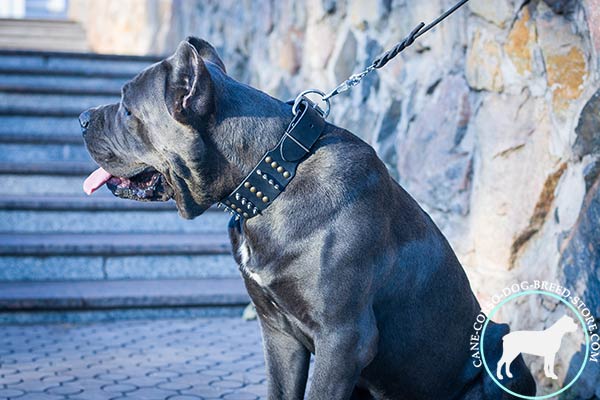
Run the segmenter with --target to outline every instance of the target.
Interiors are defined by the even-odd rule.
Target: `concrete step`
[[[1,169],[4,165],[0,164],[0,181],[2,184],[2,195],[7,196],[26,196],[71,195],[76,196],[83,193],[82,185],[86,175],[63,175],[59,174],[55,175],[44,173],[28,173],[24,167],[22,173],[3,173]],[[109,190],[104,186],[92,195],[94,198],[104,196],[112,196]]]
[[[162,57],[150,56],[132,56],[102,55],[90,53],[76,53],[6,50],[0,50],[0,72],[5,72],[24,74],[44,74],[95,77],[112,77],[129,79],[151,64],[160,61]]]
[[[2,19],[0,22],[0,48],[9,49],[54,50],[67,51],[79,51],[84,52],[88,50],[86,35],[84,30],[78,23],[70,21],[34,20],[20,19],[16,20]]]
[[[5,36],[31,35],[40,36],[56,36],[81,37],[85,38],[86,33],[82,26],[78,23],[74,21],[64,20],[46,20],[38,19],[34,20],[28,19],[6,19],[2,18],[0,21],[0,35]]]
[[[0,210],[16,210],[21,211],[25,210],[38,211],[136,211],[148,211],[152,210],[163,211],[176,211],[176,207],[174,201],[164,202],[147,202],[129,201],[115,197],[111,195],[105,196],[99,195],[87,196],[82,193],[78,195],[68,196],[8,196],[4,195],[0,196]],[[206,212],[221,211],[216,208],[211,208]]]
[[[67,161],[57,162],[22,163],[14,162],[0,162],[0,174],[36,175],[52,175],[75,176],[80,176],[84,177],[98,167],[90,160],[82,162],[65,162]]]
[[[0,162],[0,180],[3,184],[2,195],[7,196],[34,196],[57,195],[73,195],[77,196],[82,194],[82,185],[85,179],[97,166],[91,162],[60,162],[38,163],[6,163]],[[109,190],[104,186],[94,193],[94,197],[103,196],[112,196]]]
[[[82,141],[78,144],[66,143],[24,143],[20,142],[12,143],[3,143],[0,140],[0,159],[4,163],[22,163],[67,162],[89,162],[91,158]]]
[[[94,95],[73,95],[39,94],[11,93],[0,91],[0,115],[23,115],[71,117],[76,118],[83,111],[89,108],[101,105],[119,102],[120,96]]]
[[[86,39],[73,36],[50,36],[46,37],[42,36],[36,36],[2,35],[0,38],[0,49],[21,49],[61,51],[82,52],[90,51]]]
[[[182,279],[231,278],[239,275],[238,268],[231,255],[231,247],[227,236],[220,234],[169,234],[159,233],[137,234],[58,234],[0,234],[0,282],[108,280],[141,279]]]
[[[0,233],[139,233],[152,233],[158,231],[162,233],[204,233],[208,234],[225,233],[230,216],[220,212],[208,212],[191,221],[182,219],[175,210],[163,211],[150,210],[146,211],[69,211],[26,211],[0,210]]]
[[[231,251],[228,237],[224,234],[219,235],[207,234],[150,233],[146,234],[135,233],[131,234],[125,233],[120,234],[110,233],[86,234],[0,234],[0,256],[21,256],[25,255],[46,256],[67,255],[71,256],[82,255],[125,255],[129,256],[140,255],[199,255],[212,254],[216,255],[229,254]]]
[[[245,306],[250,300],[240,276],[236,278],[212,278],[188,280],[139,280],[63,282],[20,282],[0,283],[0,311],[18,310],[23,311],[58,310],[92,310],[158,307],[214,307],[218,306],[235,307]]]
[[[5,73],[0,73],[0,91],[6,92],[29,93],[79,94],[102,94],[119,96],[122,85],[127,81],[127,79],[110,77],[95,77],[75,75],[76,76],[60,75],[51,75],[47,73],[39,74]]]
[[[157,233],[184,233],[225,234],[230,216],[222,212],[209,211],[193,220],[186,220],[180,217],[176,210],[159,210],[155,209],[139,210],[129,210],[125,209],[101,211],[49,210],[0,210],[0,233]],[[126,203],[133,201],[121,200]]]
[[[0,142],[8,142],[69,143],[82,143],[81,130],[77,119],[72,116],[64,117],[22,116],[0,115]]]

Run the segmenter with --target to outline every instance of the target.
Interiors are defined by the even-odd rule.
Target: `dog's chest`
[[[298,288],[283,284],[287,279],[260,268],[253,268],[254,260],[252,250],[245,241],[241,240],[237,249],[237,258],[240,266],[240,270],[246,282],[247,289],[261,319],[267,319],[271,325],[277,325],[282,330],[294,335],[310,349],[314,349],[311,332],[314,323],[310,317],[310,308]]]
[[[255,271],[251,268],[251,250],[245,240],[242,240],[237,251],[238,251],[238,254],[240,262],[240,270],[245,278],[249,279],[261,287],[265,287],[265,283],[259,272]]]

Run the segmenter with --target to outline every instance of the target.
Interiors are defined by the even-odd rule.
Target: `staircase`
[[[49,51],[62,51],[83,52],[88,51],[88,46],[84,29],[80,24],[74,21],[65,20],[31,19],[10,19],[0,18],[0,49],[25,49]]]
[[[157,58],[29,51],[0,50],[0,322],[68,321],[75,320],[219,314],[239,314],[248,300],[236,266],[231,256],[226,230],[228,215],[212,209],[191,222],[180,218],[173,203],[143,203],[115,198],[105,187],[88,198],[82,191],[82,181],[95,167],[83,144],[77,119],[79,113],[89,107],[118,101],[122,84]]]

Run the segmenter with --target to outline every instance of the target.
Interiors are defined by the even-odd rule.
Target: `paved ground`
[[[82,400],[108,399],[175,400],[210,399],[260,399],[266,396],[264,364],[257,321],[246,322],[239,318],[215,318],[188,320],[128,321],[92,324],[64,325],[0,326],[0,399],[43,400],[75,399]]]

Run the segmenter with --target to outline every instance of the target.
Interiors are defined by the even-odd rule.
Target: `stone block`
[[[504,86],[501,65],[503,54],[502,49],[496,40],[481,29],[477,29],[474,33],[467,51],[466,69],[465,74],[470,87],[477,90],[487,90],[497,92],[501,92]]]
[[[574,101],[580,98],[583,92],[585,83],[589,76],[587,61],[588,56],[580,36],[573,32],[571,23],[563,17],[557,16],[545,3],[540,2],[537,9],[536,27],[538,34],[538,42],[541,48],[547,74],[547,83],[552,95],[552,104],[555,112],[559,115],[566,117],[570,115],[568,111],[574,105]]]
[[[332,57],[331,64],[332,62],[335,82],[341,82],[346,79],[355,72],[355,67],[357,60],[357,41],[355,35],[351,30],[347,30],[340,45]]]
[[[466,215],[469,209],[468,202],[471,184],[472,144],[462,143],[471,117],[471,106],[469,100],[469,89],[464,79],[457,75],[451,75],[442,81],[432,97],[427,103],[424,109],[416,115],[407,132],[401,134],[402,139],[397,141],[398,169],[402,183],[411,194],[427,208],[436,212]],[[391,121],[393,114],[389,114]]]
[[[514,15],[514,3],[510,0],[496,0],[492,1],[484,0],[471,0],[468,4],[471,11],[475,14],[485,19],[486,20],[495,24],[502,28],[504,28]]]
[[[532,22],[530,12],[528,7],[524,7],[521,12],[518,19],[515,21],[504,46],[504,50],[514,66],[518,74],[523,75],[527,75],[531,73],[533,68],[533,53],[536,42],[536,33],[535,26]]]
[[[573,150],[577,156],[582,157],[591,154],[600,154],[600,137],[599,133],[600,129],[600,91],[597,91],[587,102],[580,115],[575,131],[577,135],[575,142],[573,146]]]

